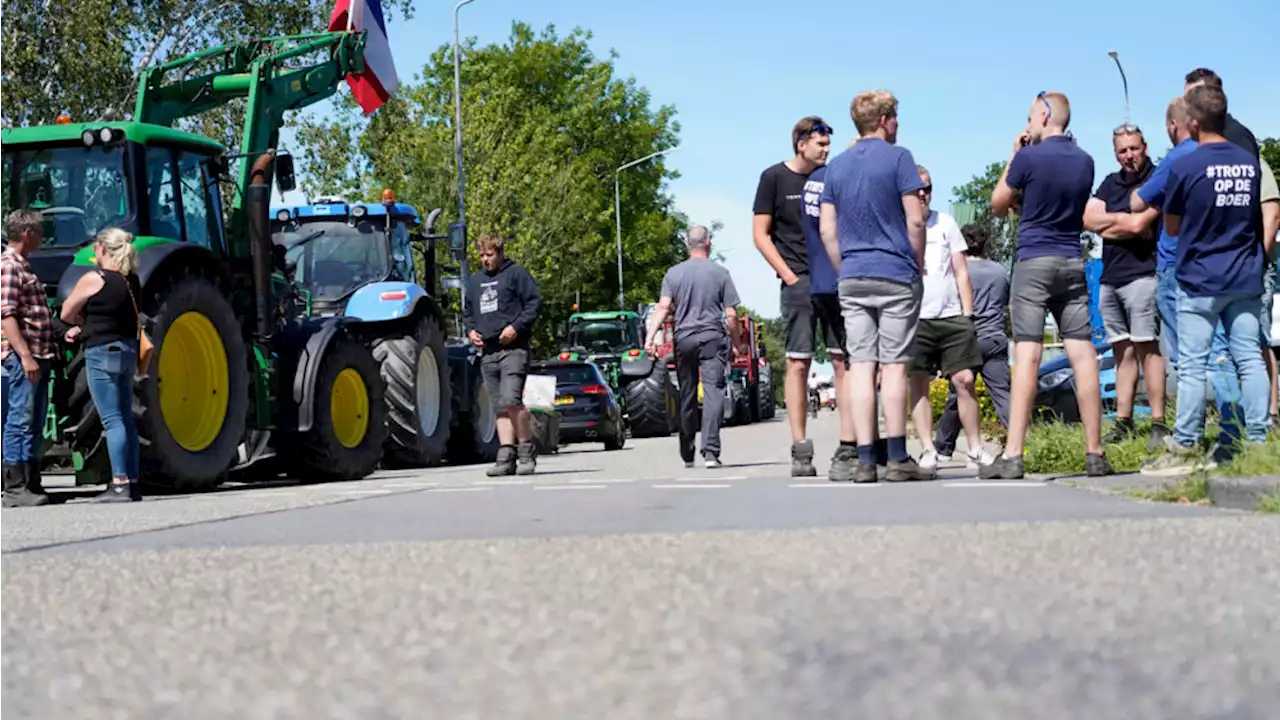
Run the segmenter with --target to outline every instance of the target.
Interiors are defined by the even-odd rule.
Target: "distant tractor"
[[[678,410],[676,391],[667,364],[650,356],[643,349],[643,333],[638,314],[628,311],[603,311],[571,315],[558,359],[562,361],[586,360],[596,364],[621,402],[632,437],[666,437],[675,431]]]

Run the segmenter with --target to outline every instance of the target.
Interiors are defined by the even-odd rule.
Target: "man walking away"
[[[820,233],[833,266],[839,268],[839,293],[846,332],[848,368],[843,396],[851,402],[858,447],[855,467],[853,455],[841,449],[833,461],[829,476],[832,481],[874,482],[878,480],[874,445],[876,425],[876,373],[880,371],[880,393],[884,408],[888,454],[887,481],[929,480],[936,472],[920,468],[906,452],[907,366],[913,353],[923,288],[920,280],[925,248],[925,210],[918,191],[924,187],[910,151],[895,146],[899,124],[897,101],[891,93],[879,90],[858,94],[851,104],[851,115],[861,140],[830,163],[821,197]]]
[[[960,229],[966,245],[967,263],[973,297],[974,324],[982,357],[981,374],[986,388],[995,406],[999,421],[1003,427],[1008,428],[1010,379],[1008,350],[1008,338],[1005,331],[1005,317],[1010,295],[1008,274],[1002,265],[986,258],[986,249],[989,242],[989,230],[983,226],[969,224]],[[961,427],[957,393],[952,389],[943,412],[937,423],[935,446],[939,462],[950,462]]]
[[[924,187],[918,193],[927,213],[925,263],[922,299],[915,354],[910,364],[913,413],[916,431],[925,447],[918,465],[925,470],[936,470],[939,458],[932,439],[932,408],[928,386],[938,370],[949,379],[957,394],[958,412],[968,440],[968,458],[973,467],[982,467],[995,459],[983,448],[979,422],[979,409],[974,383],[974,369],[983,364],[974,323],[973,294],[965,251],[967,247],[959,226],[950,215],[929,209],[932,196],[931,177],[924,166],[917,168]]]
[[[1041,361],[1046,310],[1054,313],[1075,378],[1077,402],[1084,427],[1087,472],[1091,476],[1109,475],[1115,472],[1103,453],[1101,438],[1101,402],[1098,364],[1092,342],[1083,254],[1080,242],[1085,208],[1093,186],[1094,160],[1065,134],[1070,120],[1070,104],[1065,94],[1041,91],[1032,102],[1026,129],[1015,138],[1012,154],[992,195],[992,212],[996,217],[1005,218],[1016,203],[1015,192],[1023,192],[1012,286],[1012,320],[1015,351],[1012,404],[1008,440],[1002,457],[979,471],[982,478],[1018,479],[1024,476],[1023,449],[1037,387],[1039,365]]]
[[[0,326],[0,355],[3,371],[3,483],[3,507],[45,505],[49,499],[42,486],[40,471],[40,453],[47,402],[50,364],[54,351],[52,318],[43,287],[27,261],[27,256],[41,247],[43,240],[43,221],[38,213],[16,209],[6,217],[5,230],[7,241],[0,263]]]
[[[1204,423],[1205,368],[1216,326],[1221,322],[1240,373],[1247,439],[1251,442],[1265,442],[1268,426],[1269,382],[1261,353],[1259,320],[1264,252],[1254,221],[1260,216],[1259,194],[1261,167],[1256,158],[1224,137],[1228,102],[1221,88],[1205,85],[1193,87],[1186,96],[1193,137],[1200,146],[1172,167],[1163,204],[1165,225],[1179,238],[1175,268],[1178,285],[1178,325],[1180,352],[1177,417],[1170,452],[1142,471],[1157,476],[1182,474],[1193,469]]]
[[[535,282],[526,269],[505,257],[503,238],[496,233],[484,233],[476,241],[483,268],[469,278],[464,309],[464,325],[473,344],[482,350],[481,367],[486,390],[492,399],[501,444],[495,465],[487,471],[488,476],[525,475],[535,472],[536,463],[530,414],[521,401],[530,362],[530,340],[541,306],[541,299]]]
[[[807,380],[815,346],[815,317],[811,294],[810,269],[802,218],[802,207],[806,181],[812,172],[826,163],[833,131],[819,116],[808,116],[795,123],[791,136],[792,159],[771,166],[761,173],[754,203],[753,234],[756,247],[781,280],[780,305],[784,326],[787,369],[784,384],[787,413],[792,436],[792,476],[813,476],[817,474],[812,464],[814,449],[807,437],[806,418]]]
[[[649,321],[646,337],[646,351],[652,356],[655,351],[653,339],[670,311],[675,313],[674,336],[680,401],[679,450],[686,467],[692,467],[695,457],[695,436],[699,429],[697,391],[700,375],[703,389],[703,405],[701,415],[702,454],[706,468],[721,468],[720,426],[722,422],[726,383],[725,373],[730,360],[731,339],[741,336],[735,307],[740,301],[728,270],[709,259],[711,240],[707,227],[697,225],[689,229],[685,240],[691,258],[667,270],[662,283],[659,302]]]
[[[1165,386],[1165,367],[1159,348],[1158,330],[1155,229],[1151,224],[1158,212],[1151,209],[1136,214],[1131,212],[1130,195],[1155,172],[1147,153],[1147,145],[1140,129],[1125,124],[1113,132],[1113,147],[1120,170],[1106,176],[1086,207],[1084,218],[1085,229],[1103,238],[1102,268],[1099,302],[1108,342],[1112,345],[1116,359],[1117,417],[1115,426],[1103,440],[1104,445],[1123,441],[1134,432],[1133,414],[1140,364],[1143,371],[1152,418],[1148,444],[1149,452],[1161,448],[1169,431],[1164,422]]]

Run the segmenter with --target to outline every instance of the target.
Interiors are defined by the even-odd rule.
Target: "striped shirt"
[[[51,314],[42,285],[25,258],[11,247],[6,247],[0,257],[0,318],[15,317],[33,356],[42,359],[52,358],[54,354],[54,339]],[[8,337],[0,337],[0,358],[7,358],[12,351]]]

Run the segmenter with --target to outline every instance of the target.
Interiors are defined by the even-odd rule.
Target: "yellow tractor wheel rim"
[[[330,405],[331,420],[335,435],[339,443],[346,448],[354,448],[362,442],[367,433],[369,421],[369,400],[367,388],[361,376],[355,369],[347,368],[339,373],[331,388]]]
[[[157,382],[161,412],[168,431],[180,446],[190,452],[203,451],[215,441],[225,423],[230,393],[228,361],[223,341],[213,323],[204,315],[196,311],[188,311],[179,316],[169,327],[159,349]]]

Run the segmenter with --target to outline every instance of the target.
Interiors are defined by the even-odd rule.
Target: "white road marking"
[[[576,485],[556,485],[538,486],[533,489],[537,490],[598,490],[607,489],[607,485],[594,485],[578,484]]]
[[[259,491],[251,493],[251,496],[255,498],[264,497],[288,497],[297,495],[298,493],[294,491]]]
[[[620,484],[631,483],[635,481],[634,479],[573,479],[568,481],[568,483],[577,485],[588,484]]]
[[[528,485],[534,482],[531,480],[477,480],[472,484],[479,486],[507,486]]]
[[[746,480],[747,476],[740,475],[722,476],[718,474],[711,473],[705,476],[685,477],[675,478],[680,482],[705,482],[709,480],[724,481],[737,481]]]
[[[1046,487],[1047,483],[1037,482],[1018,482],[1014,481],[1006,482],[984,481],[977,481],[975,482],[946,482],[942,483],[943,487],[954,488],[1029,488]]]
[[[335,494],[344,495],[369,495],[388,494],[392,491],[385,489],[351,489],[349,490],[336,490],[330,491]]]
[[[433,482],[423,482],[412,482],[390,483],[382,485],[381,487],[391,489],[425,488],[438,486],[439,483]]]
[[[733,486],[726,484],[695,484],[682,482],[678,484],[657,484],[650,486],[654,489],[726,489]]]
[[[429,489],[428,492],[436,493],[445,492],[474,492],[489,491],[493,489],[491,486],[451,486],[447,487],[440,487]]]
[[[826,483],[792,483],[787,486],[791,488],[874,488],[881,486],[875,483],[862,483],[828,482]]]

